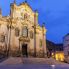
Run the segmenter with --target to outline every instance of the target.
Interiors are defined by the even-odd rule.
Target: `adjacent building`
[[[46,52],[46,30],[43,24],[42,28],[40,25],[39,27],[38,18],[38,13],[37,11],[33,11],[32,9],[27,2],[23,2],[22,4],[18,5],[17,6],[15,2],[11,4],[11,6],[10,15],[8,16],[2,16],[1,11],[0,9],[0,52],[1,50],[3,51],[7,51],[7,54],[13,56],[18,55],[18,53],[25,57],[31,57],[35,55],[37,57],[41,57],[45,56]]]
[[[52,57],[56,59],[56,60],[63,61],[64,61],[64,55],[63,48],[63,44],[56,44],[53,42],[48,40],[46,41],[47,47],[47,55],[48,57]]]
[[[69,33],[65,35],[63,39],[63,46],[65,58],[66,59],[64,60],[69,59],[68,56],[69,58]]]

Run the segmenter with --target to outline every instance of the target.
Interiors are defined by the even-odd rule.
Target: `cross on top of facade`
[[[14,0],[14,3],[16,3],[16,0]]]

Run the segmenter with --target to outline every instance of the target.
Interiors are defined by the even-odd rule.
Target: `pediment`
[[[27,3],[24,2],[19,5],[16,5],[15,3],[14,8],[17,10],[26,10],[32,12],[34,11],[32,10],[31,6]]]

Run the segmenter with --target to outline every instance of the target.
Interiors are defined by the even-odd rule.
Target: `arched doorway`
[[[23,57],[28,57],[27,46],[27,44],[22,44],[22,53]]]

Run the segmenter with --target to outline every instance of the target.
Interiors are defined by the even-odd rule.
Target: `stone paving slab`
[[[54,65],[66,64],[67,63],[60,62],[55,60],[51,58],[29,58],[17,57],[9,57],[9,58],[1,63],[0,64],[1,65],[7,65],[20,64],[41,64]]]
[[[64,63],[60,62],[57,61],[51,58],[50,59],[46,58],[27,58],[17,57],[13,58],[15,57],[9,57],[9,58],[1,63],[0,64],[0,69],[69,69],[69,64]]]

